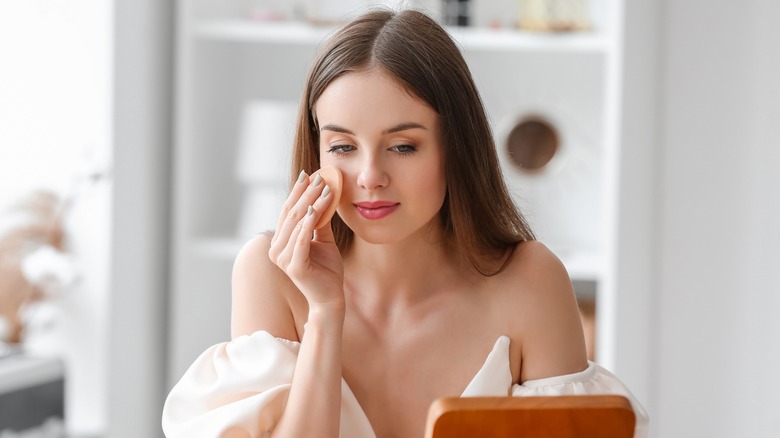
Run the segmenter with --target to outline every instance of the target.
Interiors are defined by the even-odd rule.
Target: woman
[[[296,177],[274,233],[261,234],[244,246],[234,265],[232,341],[213,346],[199,357],[168,397],[162,421],[168,436],[278,436],[411,437],[423,435],[428,406],[438,397],[613,392],[631,395],[613,375],[587,360],[579,315],[570,280],[561,262],[533,234],[511,201],[501,175],[489,124],[473,80],[458,48],[442,28],[422,13],[377,11],[364,14],[340,30],[324,45],[310,72],[300,110],[293,161]],[[334,197],[332,190],[320,177],[307,177],[324,165],[338,168],[343,176],[343,192],[330,225],[315,230],[315,225]],[[640,427],[645,414],[636,403]]]

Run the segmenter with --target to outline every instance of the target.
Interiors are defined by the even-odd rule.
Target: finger
[[[275,233],[276,241],[272,241],[271,251],[275,253],[280,253],[290,240],[291,235],[299,221],[301,221],[306,214],[308,206],[313,204],[323,190],[324,185],[321,177],[317,174],[311,184],[301,182],[308,185],[303,192],[297,199],[292,207],[285,207],[283,211],[286,210],[288,214],[280,216],[280,222]],[[291,195],[288,201],[293,199]]]
[[[276,262],[278,266],[288,273],[289,267],[295,250],[295,246],[299,235],[300,235],[303,224],[303,220],[301,220],[291,232],[288,240],[282,245],[281,241],[279,245],[282,246],[279,252]]]
[[[317,214],[317,220],[315,226],[321,222],[321,215],[328,210],[331,203],[335,201],[329,186],[326,186],[313,205],[314,208]],[[330,219],[325,225],[314,229],[314,240],[322,242],[335,242],[330,224]]]
[[[307,210],[307,214],[301,222],[299,233],[296,239],[293,253],[290,262],[291,266],[301,268],[308,265],[313,232],[314,234],[314,225],[315,225],[319,215],[317,211],[313,206],[309,206]]]
[[[287,209],[287,216],[282,218],[282,226],[286,226],[290,224],[293,226],[304,217],[307,212],[308,206],[312,205],[322,192],[325,186],[322,177],[316,174],[311,183],[302,182],[307,185],[306,186],[302,194],[294,201],[294,205]]]
[[[331,221],[329,220],[326,225],[318,229],[315,229],[313,235],[313,239],[319,242],[328,243],[335,243],[335,237],[333,233],[331,225]]]
[[[277,223],[276,230],[278,231],[282,226],[284,222],[297,203],[299,199],[309,185],[309,179],[305,171],[302,170],[299,175],[295,184],[294,184],[290,194],[283,204]]]

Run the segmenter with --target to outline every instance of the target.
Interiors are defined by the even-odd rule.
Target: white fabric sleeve
[[[166,437],[262,437],[270,435],[285,407],[300,346],[297,342],[276,338],[263,330],[252,334],[239,337],[231,341],[214,345],[199,356],[169,393],[163,409],[162,426]]]
[[[647,437],[649,420],[646,411],[626,386],[613,374],[596,363],[590,362],[588,366],[584,371],[571,374],[535,380],[530,380],[522,383],[513,385],[511,391],[511,396],[550,396],[573,395],[595,395],[599,394],[612,395],[621,395],[627,397],[631,404],[636,417],[634,438],[643,438]]]

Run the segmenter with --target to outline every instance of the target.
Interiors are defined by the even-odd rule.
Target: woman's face
[[[320,131],[319,147],[322,166],[333,166],[340,169],[345,180],[338,214],[357,237],[371,243],[393,243],[426,231],[426,225],[438,225],[438,214],[445,197],[444,154],[438,114],[429,106],[409,93],[392,77],[380,69],[343,74],[329,84],[315,105],[315,111]]]

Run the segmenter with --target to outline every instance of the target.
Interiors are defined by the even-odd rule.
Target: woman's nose
[[[383,168],[377,157],[373,156],[370,157],[366,157],[365,161],[362,163],[357,182],[360,188],[366,190],[378,190],[386,187],[389,181],[389,177],[387,173]]]

